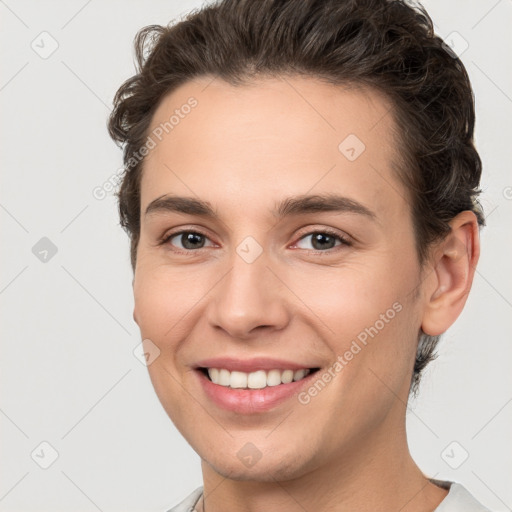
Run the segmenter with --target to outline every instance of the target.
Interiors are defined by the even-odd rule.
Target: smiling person
[[[422,369],[432,359],[439,336],[451,326],[464,308],[479,255],[479,228],[484,222],[477,198],[482,165],[473,144],[474,108],[471,86],[462,63],[434,33],[428,14],[401,1],[372,0],[225,0],[197,10],[175,25],[145,27],[136,38],[138,70],[118,91],[109,126],[110,135],[124,147],[125,172],[119,194],[121,222],[130,235],[136,322],[149,352],[158,354],[147,366],[153,386],[167,414],[202,460],[203,484],[172,511],[324,511],[479,512],[487,510],[458,482],[436,480],[421,472],[408,450],[405,423],[408,397],[417,392]]]

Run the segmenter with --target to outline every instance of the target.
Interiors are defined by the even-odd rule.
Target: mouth
[[[198,369],[211,383],[231,389],[255,390],[270,387],[280,386],[303,380],[309,375],[319,370],[319,368],[282,369],[277,368],[268,370],[257,370],[252,372],[234,371],[223,368],[215,368],[199,367]]]
[[[305,387],[311,384],[315,374],[319,371],[320,367],[308,367],[293,363],[275,359],[264,358],[249,360],[222,358],[201,361],[195,369],[199,384],[210,403],[218,408],[231,413],[248,415],[267,412],[285,404],[293,407],[293,398]]]

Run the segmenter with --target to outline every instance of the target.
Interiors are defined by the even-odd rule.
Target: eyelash
[[[343,246],[351,246],[352,242],[347,238],[341,235],[337,232],[328,228],[322,228],[322,229],[310,231],[302,235],[294,244],[295,245],[308,236],[319,234],[326,234],[342,242],[337,246],[324,250],[320,250],[310,249],[312,250],[302,249],[309,252],[318,254],[321,253],[331,253]],[[208,236],[200,231],[196,230],[182,230],[166,235],[161,239],[160,238],[158,245],[167,245],[171,239],[179,235],[186,234],[193,234],[202,236],[208,239]],[[198,249],[184,250],[172,246],[172,251],[181,254],[191,255],[193,253],[205,248],[203,247]]]

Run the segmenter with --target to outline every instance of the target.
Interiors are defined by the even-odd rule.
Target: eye
[[[339,234],[328,230],[319,230],[307,234],[299,239],[295,246],[303,249],[319,251],[325,252],[341,245],[350,246],[351,242]],[[304,246],[309,242],[313,247],[313,249]]]
[[[342,245],[350,246],[351,242],[341,235],[333,231],[323,229],[311,232],[303,236],[296,242],[295,246],[302,249],[326,252]],[[172,233],[161,240],[161,245],[169,244],[180,252],[189,252],[210,246],[215,246],[206,235],[198,231],[186,230]],[[308,240],[312,247],[306,247]]]
[[[171,234],[167,236],[162,240],[162,244],[169,244],[177,248],[188,252],[205,247],[205,243],[210,240],[205,235],[199,232],[193,231],[180,231]]]

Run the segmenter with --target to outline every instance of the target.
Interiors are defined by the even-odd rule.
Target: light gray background
[[[0,217],[2,229],[0,291],[2,330],[0,417],[2,448],[0,475],[0,511],[164,511],[201,484],[199,457],[188,447],[165,414],[153,390],[145,366],[132,354],[141,337],[132,319],[131,273],[127,237],[118,225],[115,198],[110,194],[103,200],[94,199],[93,190],[110,179],[121,165],[121,153],[107,136],[106,123],[115,89],[133,73],[132,41],[136,31],[147,24],[163,24],[202,3],[198,1],[54,1],[0,0],[0,40],[1,170]],[[467,308],[442,341],[439,358],[424,375],[420,398],[411,404],[408,421],[411,451],[423,471],[433,477],[459,481],[492,510],[503,511],[512,509],[511,458],[512,395],[511,252],[512,177],[510,172],[512,101],[511,35],[512,7],[511,0],[425,1],[441,37],[456,31],[470,44],[462,56],[474,86],[477,106],[477,143],[484,165],[482,201],[489,221],[482,233],[482,255]],[[49,238],[59,251],[44,263],[31,250],[43,236]],[[47,31],[60,47],[44,60],[30,45],[49,51],[52,43],[42,32]],[[39,465],[51,462],[52,449],[41,442],[46,441],[58,452],[58,459],[46,470]],[[462,460],[467,450],[469,457],[456,469],[450,468]]]

